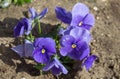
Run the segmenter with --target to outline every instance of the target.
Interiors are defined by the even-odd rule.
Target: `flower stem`
[[[38,31],[40,35],[42,31],[41,30],[40,20],[38,18]]]
[[[34,35],[33,37],[32,33],[30,33],[30,39],[33,43],[34,39]]]

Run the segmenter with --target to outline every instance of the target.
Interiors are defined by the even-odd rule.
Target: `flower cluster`
[[[18,23],[14,28],[14,36],[16,37],[20,37],[24,36],[25,40],[25,43],[12,48],[12,50],[13,50],[22,57],[32,57],[37,63],[41,64],[40,66],[41,70],[46,71],[50,70],[53,74],[58,75],[61,73],[66,74],[68,73],[68,71],[66,67],[64,66],[64,62],[72,63],[71,60],[76,61],[74,60],[78,60],[82,62],[82,63],[81,67],[85,67],[88,71],[92,66],[97,57],[96,55],[91,55],[90,52],[90,47],[89,45],[91,41],[92,37],[90,33],[90,29],[91,29],[95,22],[94,16],[89,12],[89,8],[84,4],[80,3],[76,3],[78,4],[75,4],[72,10],[73,11],[66,11],[64,8],[60,7],[56,7],[55,9],[56,17],[61,21],[67,24],[67,27],[65,28],[58,26],[60,27],[59,31],[55,34],[57,38],[52,37],[54,36],[47,37],[42,35],[40,23],[42,17],[43,18],[45,16],[48,11],[48,9],[46,8],[39,14],[38,15],[34,8],[30,8],[29,11],[31,15],[31,17],[29,18],[24,18],[20,21]],[[39,37],[36,37],[32,35],[32,31],[34,27],[35,27],[38,26],[38,33]],[[40,65],[36,66],[39,67],[39,66]],[[61,25],[60,23],[59,25]],[[42,69],[41,67],[42,65]]]

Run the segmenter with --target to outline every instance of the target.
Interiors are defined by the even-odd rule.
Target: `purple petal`
[[[55,41],[51,38],[45,38],[44,41],[45,39],[44,45],[47,50],[49,53],[47,54],[52,55],[56,53],[56,46]]]
[[[26,44],[19,45],[15,47],[12,48],[13,52],[14,51],[19,55],[21,56],[19,57],[32,57],[32,53],[34,49],[33,45],[29,43],[24,43]]]
[[[33,54],[34,48],[33,43],[30,41],[25,39],[25,57],[32,57],[32,52]]]
[[[46,71],[51,70],[53,74],[58,75],[61,73],[67,74],[68,73],[67,69],[63,66],[57,58],[54,58],[51,62],[47,62],[49,63],[43,68],[43,71]]]
[[[93,27],[91,25],[83,24],[82,23],[81,27],[86,29],[89,30]]]
[[[82,43],[77,43],[81,46],[80,47],[79,49],[81,54],[80,53],[80,58],[78,59],[82,60],[89,55],[90,51],[89,45],[85,42],[80,42]]]
[[[73,26],[79,26],[79,23],[82,22],[83,18],[83,17],[79,15],[75,15],[77,16],[74,16],[74,19],[73,17],[70,25]]]
[[[78,27],[76,26],[68,26],[65,32],[64,31],[64,35],[69,35],[71,30],[74,28]]]
[[[37,14],[35,9],[33,7],[29,9],[29,11],[31,14],[31,19],[33,19],[39,14]]]
[[[93,14],[88,14],[85,18],[83,22],[85,22],[83,23],[89,25],[93,26],[95,22],[95,19]]]
[[[29,35],[32,29],[32,21],[26,18],[25,17],[24,24],[25,29],[24,27],[25,30],[25,34],[28,35]]]
[[[80,58],[81,53],[78,51],[76,51],[75,49],[69,53],[68,56],[69,57],[72,59],[77,60],[81,59]]]
[[[60,28],[58,35],[64,35],[64,32],[67,31],[62,28]]]
[[[18,45],[18,46],[11,48],[11,49],[17,53],[19,55],[21,56],[19,57],[24,57],[24,45]]]
[[[26,43],[25,46],[25,57],[32,57],[32,55],[34,48],[33,44]]]
[[[50,58],[45,52],[44,54],[39,51],[42,51],[38,48],[36,48],[33,52],[33,56],[34,60],[38,62],[43,64],[49,62]]]
[[[89,12],[89,8],[84,4],[80,3],[76,3],[78,4],[75,4],[72,10],[72,18],[76,17],[77,16],[85,17]]]
[[[60,49],[60,53],[62,56],[66,56],[68,53],[72,51],[72,50],[71,46],[66,46],[68,47],[63,47]]]
[[[48,55],[52,55],[56,53],[56,46],[55,41],[51,38],[36,38],[34,42],[34,46],[37,47],[43,48],[41,47],[45,48]]]
[[[70,35],[74,37],[76,40],[81,41],[86,41],[84,42],[89,43],[91,40],[91,36],[89,31],[85,29],[80,27],[77,27],[75,28],[70,31]]]
[[[34,44],[32,42],[26,39],[25,38],[25,43],[32,44]]]
[[[68,72],[68,71],[63,65],[59,67],[62,69],[62,73],[67,74]]]
[[[44,17],[48,11],[48,8],[44,8],[46,9],[43,9],[41,13],[39,15],[40,19]]]
[[[25,33],[27,36],[31,31],[32,29],[31,24],[32,24],[30,20],[26,18],[23,18],[22,20],[18,22],[18,23],[14,28],[14,36],[16,37],[21,36]]]
[[[22,36],[24,33],[24,26],[22,26],[20,30],[20,32],[19,36]]]
[[[69,53],[68,54],[69,57],[76,60],[81,60],[87,56],[88,56],[89,52],[90,54],[89,46],[85,43],[87,42],[80,42],[82,43],[78,43],[76,48],[74,49]]]
[[[93,15],[91,14],[87,14],[83,21],[83,26],[80,26],[89,30],[90,30],[90,28],[94,25],[95,21],[95,19]]]
[[[55,62],[53,61],[50,62],[49,61],[45,67],[44,66],[42,70],[44,71],[48,71],[49,70],[54,66]]]
[[[70,24],[71,20],[72,20],[72,16],[71,12],[67,12],[64,8],[60,7],[56,7],[55,9],[56,15],[56,17],[60,20],[65,23]]]
[[[85,66],[87,71],[88,70],[92,67],[92,66],[94,62],[97,58],[97,56],[96,55],[92,55],[90,56],[83,62],[82,66]]]
[[[34,46],[37,47],[42,47],[40,46],[44,45],[44,38],[36,38],[34,42]]]
[[[24,33],[24,26],[21,21],[19,22],[18,23],[14,28],[14,35],[15,37],[22,36]]]
[[[57,62],[56,63],[60,68],[62,72],[62,73],[67,74],[68,73],[67,69],[63,66],[57,58],[55,58],[53,59]]]
[[[57,75],[61,73],[62,72],[61,69],[54,66],[51,70],[51,72],[55,75]]]
[[[74,37],[69,35],[65,35],[65,37],[64,35],[60,41],[61,45],[64,46],[68,46],[75,42],[75,41]]]

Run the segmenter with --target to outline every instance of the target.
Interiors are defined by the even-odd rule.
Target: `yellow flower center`
[[[44,54],[46,50],[44,49],[43,49],[40,51]]]
[[[76,48],[76,44],[72,44],[72,48]]]
[[[79,24],[80,27],[83,23],[82,20]]]

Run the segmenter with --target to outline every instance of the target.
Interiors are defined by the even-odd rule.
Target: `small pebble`
[[[98,11],[98,7],[94,6],[93,9],[96,11]]]
[[[112,79],[116,79],[114,76]]]
[[[37,9],[37,12],[40,12],[40,9]]]
[[[101,18],[97,16],[96,19],[99,20]]]
[[[102,34],[101,32],[101,36],[104,36],[103,32]]]
[[[106,34],[107,37],[111,37],[111,35],[110,34]]]
[[[110,19],[109,15],[108,17],[107,15],[107,19]]]
[[[23,77],[23,78],[20,79],[27,79]]]
[[[105,2],[107,0],[102,0],[102,2]]]

